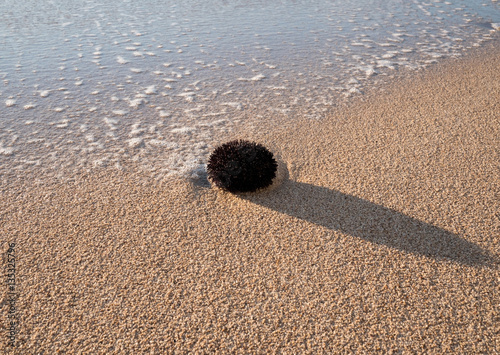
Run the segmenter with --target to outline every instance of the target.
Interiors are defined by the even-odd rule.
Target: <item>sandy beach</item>
[[[331,353],[438,354],[450,353],[493,354],[500,352],[500,219],[500,51],[493,43],[463,59],[451,59],[365,95],[346,106],[340,106],[327,120],[297,122],[292,128],[266,127],[216,139],[253,138],[278,153],[288,172],[280,186],[258,194],[232,195],[210,187],[203,178],[193,180],[155,181],[145,171],[98,169],[62,182],[39,178],[21,181],[5,172],[0,181],[0,226],[3,267],[7,266],[8,243],[15,243],[15,310],[16,322],[15,348],[8,347],[9,289],[4,281],[0,290],[0,353],[31,354],[108,354],[259,353],[308,354]]]

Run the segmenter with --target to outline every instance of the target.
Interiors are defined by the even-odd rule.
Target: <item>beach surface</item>
[[[205,179],[158,181],[131,166],[122,171],[103,168],[62,181],[36,176],[23,181],[3,170],[0,188],[0,226],[3,267],[7,265],[8,242],[15,245],[15,348],[8,346],[9,291],[5,282],[0,289],[0,353],[35,354],[72,353],[76,354],[251,353],[427,353],[497,353],[500,348],[500,218],[500,51],[493,43],[462,59],[451,59],[365,95],[346,106],[339,106],[327,120],[305,120],[283,130],[270,118],[270,126],[215,139],[251,138],[273,149],[287,170],[281,185],[258,194],[232,195],[210,187]]]

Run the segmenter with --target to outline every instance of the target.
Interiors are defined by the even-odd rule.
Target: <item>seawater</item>
[[[175,176],[194,176],[203,169],[214,137],[229,133],[238,128],[258,129],[260,121],[284,117],[291,122],[299,116],[314,120],[323,118],[332,106],[355,96],[404,70],[420,70],[445,58],[458,57],[495,36],[500,27],[500,4],[495,0],[345,0],[341,1],[311,0],[254,1],[192,0],[175,1],[89,0],[19,1],[5,0],[0,3],[0,176],[26,177],[28,172],[43,172],[44,176],[63,177],[86,170],[103,168],[120,169],[132,162],[159,179]]]

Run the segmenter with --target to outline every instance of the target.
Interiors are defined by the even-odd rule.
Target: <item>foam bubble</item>
[[[8,107],[11,107],[16,105],[16,100],[12,99],[9,99],[5,101],[5,105]]]
[[[145,103],[145,100],[142,98],[135,98],[137,99],[133,99],[129,100],[129,106],[131,107],[138,108],[141,104]]]
[[[139,128],[140,124],[138,123],[136,123],[132,125],[132,129],[128,135],[129,137],[133,137],[139,135],[140,135],[146,130]]]
[[[128,61],[122,57],[121,56],[117,56],[117,58],[116,58],[118,63],[121,64],[126,64],[130,62]]]
[[[113,110],[112,113],[119,116],[124,116],[128,114],[128,111],[122,110]]]
[[[368,67],[365,71],[367,77],[372,76],[376,74],[378,74],[378,72],[372,67]]]
[[[103,120],[108,126],[110,129],[111,130],[115,130],[117,129],[115,125],[116,124],[119,122],[115,119],[105,117]]]
[[[260,81],[266,78],[267,77],[262,74],[258,74],[251,78],[243,78],[241,77],[237,79],[240,81]]]
[[[184,93],[179,94],[176,96],[183,97],[184,97],[186,101],[191,102],[195,99],[192,97],[196,94],[193,92],[186,92]]]
[[[196,130],[194,127],[182,127],[178,128],[175,128],[170,131],[173,133],[183,133],[188,134]]]
[[[377,67],[381,68],[384,67],[391,69],[395,69],[395,63],[391,61],[387,60],[378,60],[377,63]]]
[[[384,54],[382,56],[383,59],[389,59],[395,57],[396,54],[394,53],[389,53],[391,52]]]
[[[69,120],[66,119],[64,120],[59,121],[59,124],[56,125],[57,128],[65,128],[69,126]]]
[[[222,103],[222,105],[227,106],[234,108],[238,110],[242,110],[242,104],[239,102],[224,102],[226,103]]]
[[[145,89],[145,93],[148,95],[152,95],[157,93],[156,86],[154,85],[152,85],[150,86]]]
[[[152,139],[147,142],[147,143],[153,146],[160,146],[167,149],[176,149],[180,146],[177,143],[173,142],[165,141],[156,139]]]
[[[25,107],[22,107],[26,110],[34,109],[36,106],[34,104],[30,103],[23,106]]]
[[[127,140],[129,147],[133,148],[137,148],[143,145],[144,144],[144,140],[143,139],[139,137],[134,137],[136,138],[132,138],[128,140]]]
[[[8,156],[13,154],[14,150],[12,147],[4,147],[0,142],[0,154],[7,156]]]

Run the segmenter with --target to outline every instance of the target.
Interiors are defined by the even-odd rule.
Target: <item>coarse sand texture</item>
[[[146,171],[129,166],[120,171],[106,166],[68,179],[46,179],[34,169],[29,180],[18,179],[14,170],[4,165],[0,175],[0,235],[2,255],[6,255],[9,243],[15,243],[18,334],[14,351],[7,346],[7,286],[0,287],[0,354],[185,354],[189,353],[286,354],[453,354],[497,354],[500,349],[500,236],[500,54],[497,46],[463,59],[452,59],[360,97],[351,104],[337,107],[328,118],[311,123],[309,119],[281,127],[272,117],[257,130],[217,137],[212,146],[238,138],[258,142],[276,152],[287,172],[279,187],[258,193],[234,194],[211,187],[202,173],[195,180],[154,180]]]

